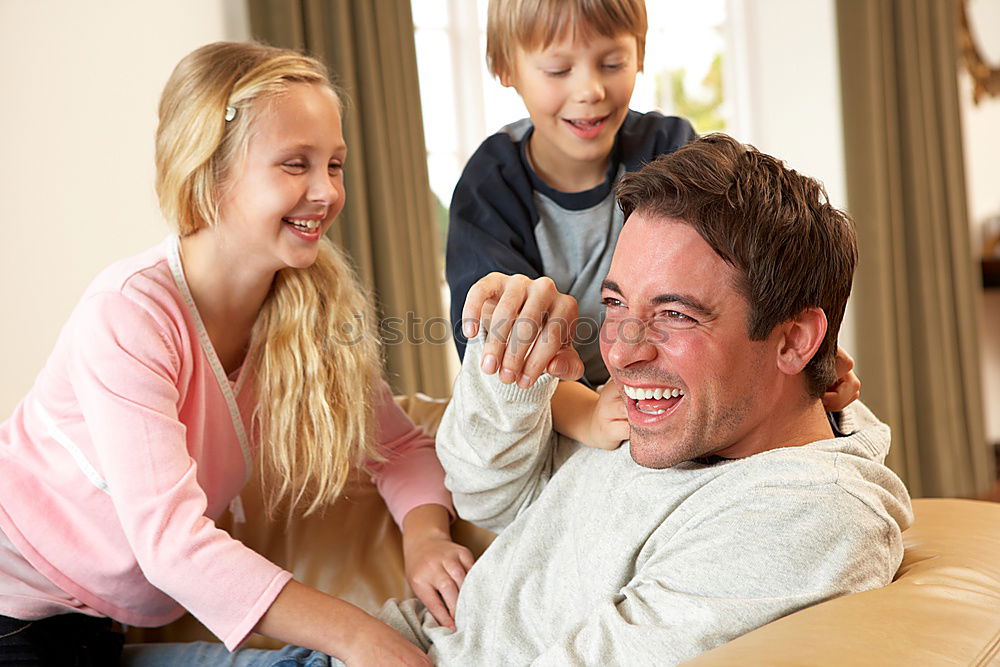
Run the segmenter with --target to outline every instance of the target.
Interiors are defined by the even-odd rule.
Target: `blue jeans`
[[[121,661],[122,667],[335,667],[344,667],[344,663],[323,653],[295,646],[288,646],[278,650],[240,649],[231,654],[222,644],[206,642],[168,643],[132,644],[125,646]]]

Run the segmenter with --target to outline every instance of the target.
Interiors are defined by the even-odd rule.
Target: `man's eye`
[[[664,317],[677,323],[690,324],[697,324],[696,320],[685,314],[675,310],[667,310],[663,312]]]
[[[618,299],[613,297],[606,297],[601,300],[601,303],[607,308],[615,308],[623,306],[622,302]]]

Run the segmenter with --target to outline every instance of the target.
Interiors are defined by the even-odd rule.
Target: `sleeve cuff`
[[[245,642],[283,588],[293,577],[291,572],[283,570],[275,576],[255,603],[231,632],[223,638],[223,643],[230,652],[234,651]]]

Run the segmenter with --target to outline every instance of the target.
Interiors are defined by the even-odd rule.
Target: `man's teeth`
[[[684,396],[684,392],[677,388],[664,387],[650,388],[642,388],[625,385],[623,387],[625,395],[634,400],[659,400],[665,398]]]
[[[310,232],[315,231],[320,225],[321,221],[316,219],[309,220],[285,218],[283,220],[293,226],[303,231]]]

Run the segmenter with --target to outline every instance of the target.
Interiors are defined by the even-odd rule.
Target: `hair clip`
[[[235,107],[231,106],[227,106],[225,113],[225,121],[227,122],[232,121],[235,117],[237,111]]]

